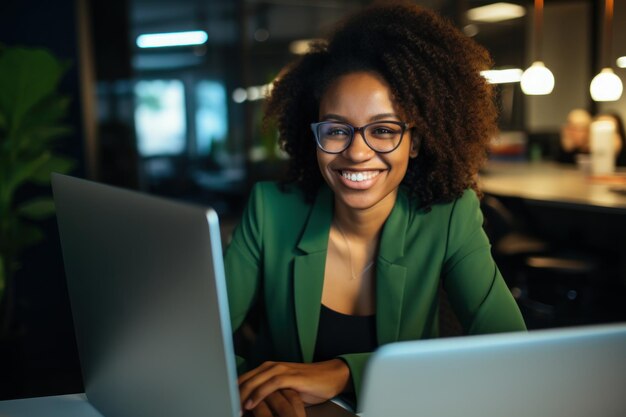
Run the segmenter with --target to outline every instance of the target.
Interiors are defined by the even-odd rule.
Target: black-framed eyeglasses
[[[337,154],[342,152],[350,146],[354,138],[355,132],[360,132],[366,144],[374,151],[380,153],[389,153],[395,150],[400,144],[405,132],[408,128],[408,124],[403,122],[393,121],[378,121],[359,127],[353,126],[347,123],[331,121],[325,121],[310,124],[318,146],[322,151],[332,154]]]

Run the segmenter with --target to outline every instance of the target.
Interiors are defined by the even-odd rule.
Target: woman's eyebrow
[[[399,121],[399,117],[394,113],[382,113],[384,114],[379,114],[371,117],[370,120],[371,121],[375,121],[387,119],[387,120],[391,118],[392,119],[398,119]]]
[[[394,113],[381,113],[370,117],[369,121],[371,122],[375,121],[384,120],[394,119],[399,120],[399,117]],[[348,122],[348,119],[346,117],[336,114],[330,113],[322,116],[319,120],[335,120],[343,122]]]
[[[329,113],[322,116],[322,117],[319,119],[324,121],[327,120],[335,120],[343,122],[347,122],[349,120],[348,119],[344,117],[337,114],[335,114]]]

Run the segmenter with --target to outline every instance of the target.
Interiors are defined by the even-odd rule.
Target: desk
[[[619,171],[611,178],[599,178],[595,179],[586,175],[575,166],[570,166],[554,163],[514,163],[490,162],[480,176],[479,183],[482,190],[486,193],[504,197],[514,197],[530,200],[549,205],[605,212],[614,212],[626,215],[626,195],[611,191],[615,187],[626,187],[626,170]]]
[[[68,395],[63,395],[21,399],[15,400],[0,401],[0,417],[104,417],[88,401],[85,394],[70,394]],[[344,409],[345,405],[340,399],[337,403],[333,400],[324,403],[309,407],[306,410],[307,417],[357,417],[358,415]]]
[[[72,394],[66,395],[20,399],[16,400],[0,401],[0,417],[37,417],[41,416],[52,417],[104,417],[95,408],[90,405],[84,394]]]

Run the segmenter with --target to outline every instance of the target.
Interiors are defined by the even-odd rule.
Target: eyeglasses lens
[[[392,122],[380,122],[367,125],[362,128],[366,142],[371,149],[378,152],[389,152],[395,149],[398,145],[402,137],[403,132],[403,128],[400,123]],[[319,124],[317,130],[319,143],[322,149],[328,152],[335,153],[341,152],[349,146],[355,132],[355,128],[347,124],[335,122],[325,122]]]

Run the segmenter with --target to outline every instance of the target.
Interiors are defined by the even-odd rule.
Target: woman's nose
[[[365,141],[362,131],[356,131],[354,135],[353,139],[350,145],[343,153],[345,158],[358,162],[368,160],[374,156],[375,152],[369,147]]]

